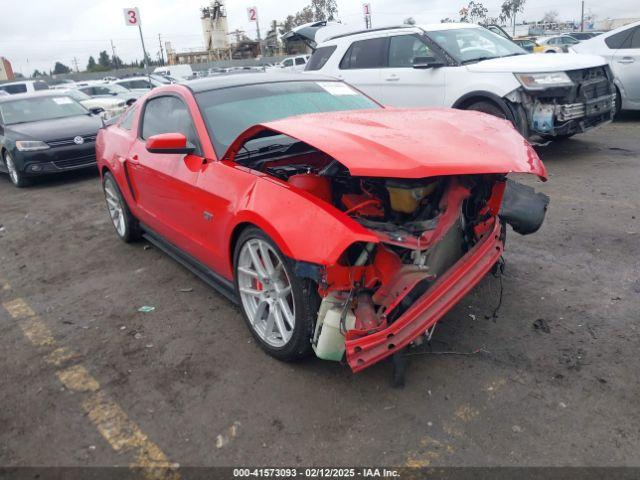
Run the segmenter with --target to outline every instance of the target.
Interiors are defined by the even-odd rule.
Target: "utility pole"
[[[580,31],[583,32],[584,30],[584,8],[585,4],[584,0],[582,0],[581,5],[581,24]]]
[[[110,40],[112,52],[112,59],[114,63],[116,70],[119,68],[118,61],[115,51],[115,47],[113,41],[114,40]]]
[[[160,56],[161,64],[163,67],[165,63],[164,58],[164,52],[162,44],[161,35],[159,32],[158,37],[160,52]]]

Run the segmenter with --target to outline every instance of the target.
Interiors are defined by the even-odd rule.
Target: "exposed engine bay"
[[[388,331],[389,326],[411,316],[414,304],[446,277],[448,271],[483,239],[495,233],[495,242],[504,242],[505,224],[510,223],[522,234],[534,233],[542,225],[549,198],[506,180],[505,174],[461,175],[439,176],[424,178],[389,178],[352,176],[346,167],[331,157],[301,142],[287,142],[256,149],[237,156],[236,161],[245,166],[269,175],[334,207],[376,235],[379,242],[356,242],[346,250],[336,264],[314,268],[302,265],[296,273],[317,283],[321,301],[312,342],[316,355],[323,359],[341,361],[345,354],[354,372],[366,362],[357,346],[348,352],[348,341]],[[385,348],[390,351],[402,346],[393,339],[393,334],[387,332]],[[501,206],[505,190],[514,204],[513,208]]]

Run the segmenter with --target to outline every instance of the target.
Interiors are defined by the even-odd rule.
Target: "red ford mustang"
[[[428,331],[498,262],[503,251],[506,223],[522,234],[536,232],[544,218],[548,197],[505,178],[510,172],[531,173],[544,180],[547,172],[533,149],[507,121],[472,111],[386,109],[345,83],[322,77],[256,73],[198,80],[154,89],[127,111],[118,123],[100,131],[97,140],[97,157],[109,213],[119,237],[129,243],[142,235],[241,306],[247,324],[260,345],[272,356],[289,361],[314,351],[319,358],[339,361],[345,357],[353,372],[361,370],[402,349]]]

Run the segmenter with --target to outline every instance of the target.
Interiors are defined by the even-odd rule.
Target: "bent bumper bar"
[[[395,353],[406,346],[438,321],[477,284],[499,259],[503,252],[504,244],[500,238],[501,224],[496,220],[493,229],[447,271],[403,314],[393,323],[384,330],[362,337],[347,333],[346,340],[346,355],[348,363],[354,373],[362,370]]]

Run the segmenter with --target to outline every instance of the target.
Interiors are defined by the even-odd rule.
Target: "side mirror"
[[[438,68],[444,66],[444,63],[438,60],[434,57],[415,57],[413,60],[413,69],[421,69]]]
[[[169,154],[192,154],[195,150],[195,146],[188,144],[186,136],[180,133],[165,133],[149,137],[146,141],[146,150],[152,153]]]
[[[98,115],[104,112],[105,111],[104,108],[100,107],[95,107],[90,109],[89,108],[90,113],[94,115]]]

